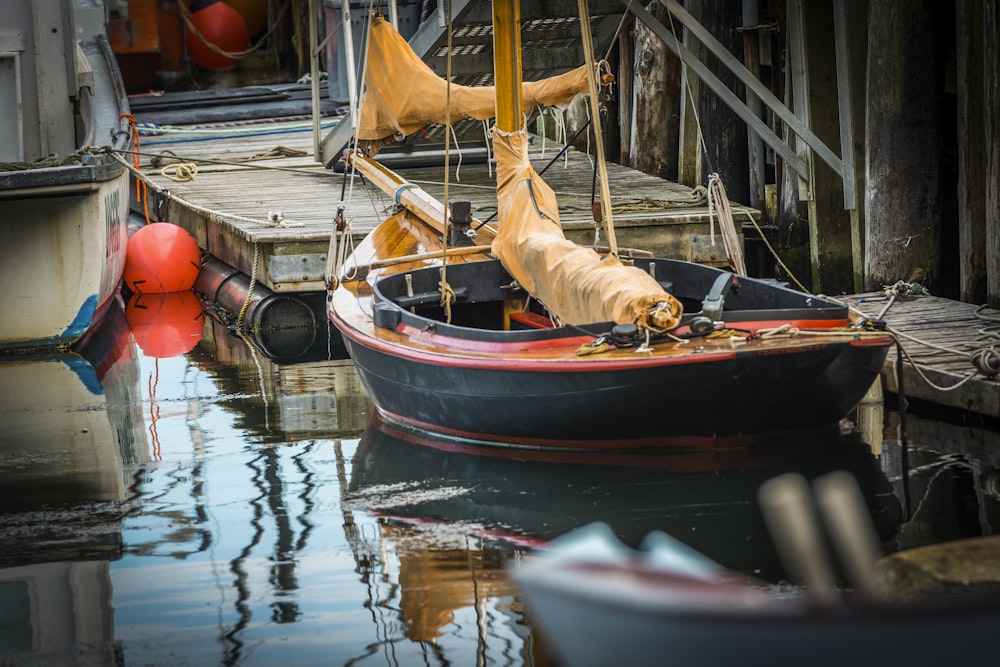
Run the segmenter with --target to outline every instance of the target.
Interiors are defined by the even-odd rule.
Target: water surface
[[[885,551],[995,532],[1000,526],[996,479],[1000,446],[996,433],[974,420],[958,427],[910,413],[907,485],[898,438],[898,416],[871,405],[852,417],[856,426],[830,441],[787,443],[751,453],[639,456],[615,466],[597,456],[581,461],[537,462],[468,455],[440,442],[373,419],[371,407],[350,361],[338,358],[336,339],[324,330],[284,341],[235,334],[195,309],[171,329],[115,311],[83,354],[0,358],[0,480],[0,665],[76,665],[547,665],[543,636],[525,614],[507,570],[546,541],[593,521],[606,521],[627,544],[636,545],[649,530],[665,530],[725,565],[777,583],[786,578],[755,503],[758,486],[775,475],[795,470],[811,478],[845,468],[857,478]]]

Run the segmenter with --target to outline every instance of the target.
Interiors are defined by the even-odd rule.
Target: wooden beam
[[[522,86],[520,32],[520,3],[516,0],[497,0],[492,3],[493,9],[494,59],[494,71],[496,83],[496,127],[503,132],[512,132],[522,129],[524,122],[522,111]]]

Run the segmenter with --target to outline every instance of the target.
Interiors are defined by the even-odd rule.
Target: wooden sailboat
[[[845,304],[791,290],[780,285],[689,262],[612,252],[603,254],[568,241],[561,231],[556,197],[529,164],[523,110],[540,104],[559,105],[595,87],[598,73],[586,66],[550,80],[521,84],[518,3],[493,2],[496,89],[453,86],[434,75],[383,20],[372,20],[364,99],[357,136],[368,152],[432,122],[496,116],[493,144],[497,162],[498,222],[495,228],[475,222],[460,201],[450,209],[357,150],[348,156],[350,165],[395,198],[401,209],[382,223],[339,266],[337,244],[331,243],[329,311],[382,418],[459,439],[501,446],[561,449],[611,449],[664,447],[716,448],[745,446],[776,435],[831,429],[859,401],[878,374],[891,340],[887,335],[854,327]],[[474,242],[464,232],[478,228]]]

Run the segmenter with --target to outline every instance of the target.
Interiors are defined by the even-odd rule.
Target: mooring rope
[[[158,185],[143,172],[136,168],[121,156],[118,151],[108,149],[108,154],[132,173],[165,200],[173,200],[195,212],[204,216],[212,222],[223,223],[240,222],[271,227],[293,227],[298,226],[302,224],[286,219],[281,213],[269,211],[267,220],[263,220],[215,210],[198,205],[175,194],[169,190]]]
[[[255,242],[253,245],[254,249],[254,254],[250,279],[248,290],[243,304],[237,318],[236,323],[236,327],[242,327],[245,314],[252,299],[257,280],[259,260],[259,244]]]
[[[727,258],[737,274],[742,275],[747,275],[743,250],[736,230],[730,205],[724,185],[719,174],[713,173],[709,175],[708,194],[708,202],[711,243],[715,246],[713,214],[717,217]]]

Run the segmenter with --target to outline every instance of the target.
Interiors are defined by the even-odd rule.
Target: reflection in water
[[[867,445],[851,437],[827,442],[792,443],[767,449],[754,466],[744,453],[634,455],[627,465],[614,466],[590,454],[563,457],[560,463],[493,459],[440,449],[449,444],[374,419],[356,453],[349,501],[365,503],[387,520],[435,522],[519,544],[538,545],[590,522],[605,521],[625,543],[636,547],[651,529],[666,531],[728,567],[775,581],[784,576],[757,505],[756,492],[764,480],[792,470],[814,478],[835,470],[848,470],[857,478],[882,541],[890,540],[900,521],[899,504]]]
[[[216,319],[206,317],[204,347],[210,356],[198,363],[204,370],[213,375],[221,390],[232,395],[231,407],[240,417],[239,426],[268,442],[291,442],[323,435],[353,435],[363,431],[371,410],[370,401],[351,362],[343,349],[333,346],[326,335],[314,335],[313,342],[295,362],[277,362],[266,355],[250,335],[232,331]],[[268,342],[272,347],[295,348],[296,342],[284,342],[287,336],[297,341],[302,335],[294,329],[273,331],[268,334]]]
[[[118,665],[109,565],[122,555],[122,518],[127,511],[132,469],[144,460],[146,452],[138,386],[139,373],[136,349],[119,304],[115,303],[99,327],[74,351],[0,360],[0,476],[3,480],[0,509],[3,539],[0,545],[0,664],[18,664],[22,658],[35,664],[63,664],[67,655],[74,656],[73,663]]]
[[[950,430],[931,420],[910,419],[912,521],[904,523],[900,501],[903,485],[891,414],[879,455],[855,436],[831,442],[790,443],[744,452],[524,461],[485,456],[371,419],[370,404],[349,361],[329,357],[325,331],[303,359],[277,361],[254,342],[205,317],[199,345],[185,355],[156,357],[137,349],[118,312],[118,326],[90,358],[5,359],[0,364],[3,394],[0,460],[5,492],[0,498],[0,663],[75,661],[71,655],[93,655],[93,664],[350,665],[546,665],[545,650],[522,614],[520,599],[505,574],[508,565],[542,542],[593,521],[606,521],[625,542],[635,545],[652,529],[665,530],[726,565],[776,582],[784,576],[755,502],[762,481],[793,470],[812,478],[845,468],[857,476],[886,551],[952,537],[1000,531],[996,474],[1000,444],[991,428]],[[861,420],[868,440],[884,419],[868,409]],[[268,340],[273,348],[292,349],[296,341]]]
[[[898,537],[899,549],[905,549],[971,537],[1000,534],[1000,434],[996,423],[976,417],[967,417],[965,425],[959,426],[922,416],[918,411],[906,416],[908,446],[908,469],[904,475],[903,456],[898,435],[900,425],[898,413],[890,413],[886,422],[886,437],[881,464],[899,497],[910,499],[910,518],[902,528]]]

